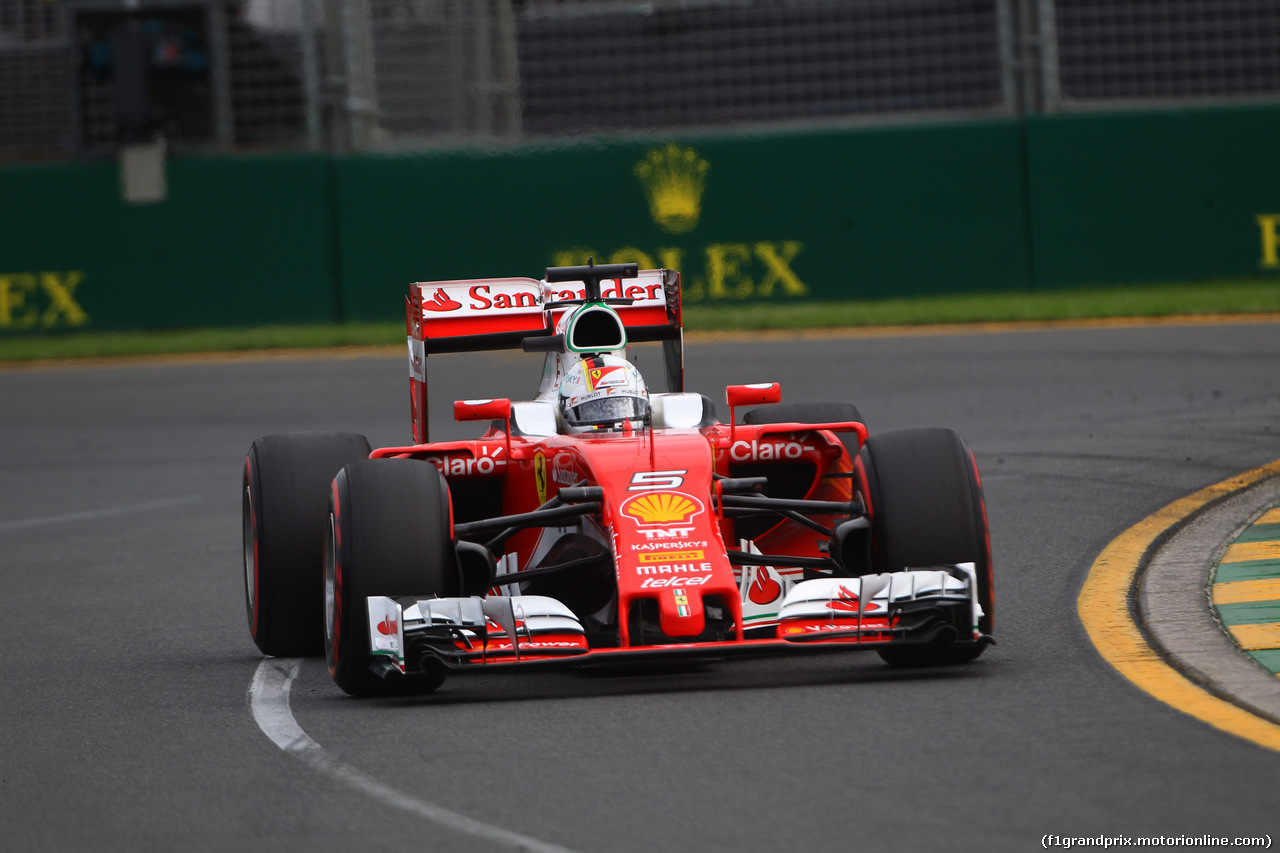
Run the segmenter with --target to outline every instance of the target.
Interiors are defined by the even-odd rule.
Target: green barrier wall
[[[503,275],[537,275],[550,264],[631,261],[681,270],[690,304],[767,299],[835,299],[959,291],[1022,289],[1028,287],[1018,124],[1004,122],[733,138],[534,149],[508,153],[356,157],[339,159],[337,199],[342,240],[344,313],[351,318],[383,317],[409,281]]]
[[[168,162],[168,199],[144,206],[123,203],[115,161],[0,167],[0,333],[255,324],[398,318],[410,281],[506,275],[537,276],[547,264],[630,261],[682,270],[690,304],[881,297],[1280,274],[1280,161],[1273,149],[1280,132],[1279,105],[784,133],[573,144],[483,152],[443,151],[402,155],[175,157]]]
[[[115,161],[0,168],[0,331],[182,327],[332,320],[335,316],[329,162],[324,156],[287,156],[222,158],[172,158],[167,166],[168,199],[160,203],[133,205],[121,201],[119,170]]]
[[[1034,249],[1034,282],[1042,288],[1082,285],[1243,277],[1274,271],[1276,222],[1280,220],[1280,107],[1270,106],[1032,118],[1027,121],[1029,212]],[[1268,235],[1270,259],[1264,258],[1264,229]]]

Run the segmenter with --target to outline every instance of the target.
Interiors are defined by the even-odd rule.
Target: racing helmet
[[[638,370],[623,358],[611,355],[596,355],[584,358],[570,368],[559,386],[559,406],[568,432],[574,433],[621,428],[626,421],[638,426],[649,417],[649,400],[644,381]]]

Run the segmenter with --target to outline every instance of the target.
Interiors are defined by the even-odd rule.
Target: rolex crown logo
[[[691,148],[683,148],[673,142],[663,147],[650,150],[644,159],[635,165],[633,171],[644,186],[652,216],[661,229],[669,233],[679,234],[692,231],[698,225],[701,198],[704,188],[704,179],[710,165]]]

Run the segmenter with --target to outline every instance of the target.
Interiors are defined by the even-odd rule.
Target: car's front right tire
[[[974,456],[960,436],[950,429],[930,428],[889,432],[867,439],[855,466],[856,481],[872,520],[872,567],[877,572],[897,572],[909,569],[971,562],[975,565],[978,601],[983,611],[977,626],[984,636],[993,633],[995,604],[990,543],[983,491]],[[978,658],[988,643],[963,642],[935,647],[903,646],[882,648],[880,657],[895,666],[916,666],[960,663]]]
[[[321,579],[323,539],[329,485],[336,473],[347,463],[367,458],[371,447],[362,434],[313,432],[269,435],[254,440],[246,456],[242,480],[243,573],[247,614],[251,636],[262,653],[274,656],[306,656],[323,654]]]

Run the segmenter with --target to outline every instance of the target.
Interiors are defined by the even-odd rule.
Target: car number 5
[[[663,489],[678,488],[683,482],[687,470],[680,470],[641,472],[634,473],[627,491]]]

